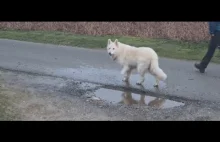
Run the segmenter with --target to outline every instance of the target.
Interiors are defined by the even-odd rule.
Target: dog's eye
[[[113,49],[114,51],[114,48]]]

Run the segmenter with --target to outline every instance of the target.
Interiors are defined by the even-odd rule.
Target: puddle
[[[159,109],[174,108],[172,107],[183,106],[184,104],[185,103],[169,100],[167,99],[150,96],[148,96],[145,94],[142,95],[140,94],[131,93],[130,91],[121,92],[116,90],[108,89],[100,88],[102,89],[99,89],[94,93],[96,97],[97,97],[101,100],[102,100],[115,104],[119,104],[132,105],[136,104],[141,105],[145,105]]]

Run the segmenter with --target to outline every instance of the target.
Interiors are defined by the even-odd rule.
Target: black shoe
[[[195,65],[195,69],[196,68],[201,72],[199,73],[204,73],[205,72],[205,68],[202,68],[200,64],[195,63],[194,67]]]

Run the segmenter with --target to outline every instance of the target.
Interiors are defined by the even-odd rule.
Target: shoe
[[[195,69],[196,68],[201,72],[199,73],[204,73],[205,72],[205,68],[202,68],[200,64],[195,63],[194,67],[195,65]]]

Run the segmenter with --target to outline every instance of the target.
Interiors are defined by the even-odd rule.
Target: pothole
[[[101,100],[110,103],[115,104],[134,105],[143,105],[153,107],[159,109],[163,109],[177,107],[186,105],[182,102],[179,102],[167,99],[150,96],[149,96],[146,94],[136,94],[129,91],[124,91],[124,92],[116,90],[102,88],[97,90],[94,93],[94,97],[91,97],[92,100]]]

